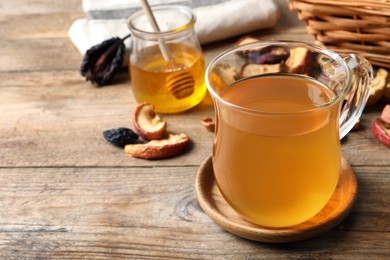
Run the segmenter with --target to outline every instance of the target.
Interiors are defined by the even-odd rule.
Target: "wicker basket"
[[[374,65],[382,67],[390,68],[390,0],[294,0],[290,0],[289,4],[290,10],[298,11],[298,18],[306,22],[308,33],[314,35],[317,44],[322,45],[339,53],[358,53],[365,57]]]

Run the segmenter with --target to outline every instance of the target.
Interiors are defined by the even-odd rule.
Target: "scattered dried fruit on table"
[[[390,104],[386,105],[382,111],[381,115],[381,119],[388,124],[390,124]]]
[[[212,119],[213,118],[208,117],[204,117],[201,121],[202,125],[206,127],[205,128],[211,132],[214,132],[215,130],[215,124]]]
[[[130,144],[125,146],[125,152],[130,156],[145,159],[159,159],[171,157],[176,155],[183,151],[185,147],[189,144],[190,140],[189,137],[184,134],[170,134],[167,139],[153,140],[145,144]]]
[[[166,127],[166,123],[155,113],[153,104],[144,102],[137,105],[137,106],[134,112],[133,119],[133,123],[136,130],[140,136],[147,140],[153,140],[160,139],[164,133]]]
[[[281,68],[281,65],[279,64],[253,64],[249,63],[244,65],[243,66],[241,69],[240,76],[243,78],[269,73],[273,73],[280,72]]]
[[[388,147],[390,147],[390,124],[387,123],[382,120],[383,119],[377,118],[374,122],[372,128],[372,132],[375,137],[383,144]]]
[[[123,43],[124,40],[131,36],[127,35],[126,37],[122,38],[116,37],[103,41],[103,42],[92,47],[86,52],[83,58],[82,63],[80,67],[80,74],[93,83],[95,83],[99,86],[101,86],[109,84],[115,75],[115,74],[122,66],[124,56],[125,52],[125,46]]]
[[[112,144],[123,148],[125,145],[134,143],[138,138],[140,136],[134,132],[130,129],[122,127],[120,128],[110,129],[103,132],[103,135],[106,140]]]
[[[298,73],[302,74],[306,72],[308,67],[310,64],[311,53],[309,49],[302,47],[291,48],[289,58],[286,60],[285,65],[286,66],[288,71],[294,73]]]
[[[388,73],[386,69],[379,68],[374,79],[373,78],[372,85],[367,102],[367,106],[373,105],[381,99],[384,94],[386,86],[388,82]]]

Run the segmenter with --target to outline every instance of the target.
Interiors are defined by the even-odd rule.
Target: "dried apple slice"
[[[280,72],[281,68],[281,65],[279,64],[253,64],[249,63],[242,66],[240,74],[242,78],[245,78],[263,74]]]
[[[288,69],[289,72],[302,74],[305,73],[309,64],[311,53],[309,49],[302,47],[291,48],[289,58],[286,60],[285,65]]]
[[[390,147],[390,124],[388,124],[381,119],[379,118],[377,118],[374,122],[372,128],[372,132],[375,137],[383,144],[388,147]]]
[[[138,158],[147,159],[159,159],[166,158],[174,156],[178,154],[188,145],[190,141],[189,137],[184,134],[170,134],[167,139],[153,140],[145,144],[130,144],[125,146],[125,152],[130,156]]]
[[[166,127],[166,123],[155,113],[153,104],[149,103],[141,103],[136,107],[133,118],[133,122],[135,129],[144,139],[149,140],[153,140],[160,139],[164,133]]]
[[[380,68],[379,68],[375,77],[372,82],[372,84],[367,102],[367,106],[373,105],[378,101],[381,99],[385,92],[387,83],[388,83],[388,74],[387,70]]]
[[[386,105],[382,111],[381,115],[381,119],[388,124],[390,124],[390,104]]]
[[[261,41],[261,39],[259,37],[248,35],[241,37],[236,43],[236,46],[241,46],[247,44],[249,44]],[[255,50],[259,50],[263,48],[264,47],[257,47],[259,48],[251,49],[252,51]]]

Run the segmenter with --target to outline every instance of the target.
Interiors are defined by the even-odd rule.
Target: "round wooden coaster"
[[[331,199],[321,212],[306,222],[291,227],[283,228],[268,228],[254,224],[245,220],[228,205],[221,194],[215,182],[212,164],[212,159],[210,155],[201,165],[197,173],[195,186],[198,200],[202,208],[209,217],[220,226],[226,230],[234,234],[247,239],[264,242],[279,243],[298,241],[310,238],[326,232],[337,225],[348,215],[355,200],[357,192],[357,182],[355,173],[347,161],[343,157],[341,163],[341,169],[339,181],[335,191]]]

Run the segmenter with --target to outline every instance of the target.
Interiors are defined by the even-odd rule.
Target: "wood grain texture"
[[[0,166],[8,166],[120,166],[151,165],[150,161],[131,158],[122,150],[109,144],[103,137],[102,132],[108,129],[120,127],[126,127],[133,128],[132,116],[135,105],[128,78],[124,83],[98,89],[82,79],[77,71],[57,71],[55,72],[24,73],[18,74],[25,81],[20,81],[15,77],[15,73],[2,73],[4,81],[0,83],[3,94],[4,101],[0,103],[0,110],[4,111],[0,119],[0,124],[3,128],[0,132]],[[184,133],[188,134],[192,141],[188,151],[190,155],[176,157],[170,160],[155,161],[152,165],[197,165],[211,152],[212,144],[212,134],[203,127],[200,121],[205,116],[213,116],[212,101],[208,97],[198,107],[188,112],[186,116],[176,115],[166,115],[162,116],[167,123],[168,132]],[[24,147],[18,153],[13,152],[17,146]]]
[[[78,53],[77,53],[74,47],[68,38],[56,38],[52,39],[47,38],[43,39],[33,39],[26,41],[25,39],[17,40],[2,40],[0,43],[0,71],[36,71],[69,70],[69,69],[76,70],[79,68],[82,56]]]
[[[131,116],[135,105],[127,72],[123,71],[113,85],[101,88],[94,87],[80,76],[79,68],[82,57],[67,36],[67,29],[74,20],[84,16],[80,0],[61,1],[43,0],[0,1],[0,113],[0,259],[386,259],[390,259],[390,150],[378,142],[370,132],[371,124],[380,113],[383,103],[365,110],[362,120],[362,129],[351,133],[342,143],[342,155],[350,162],[357,176],[359,190],[355,204],[350,214],[342,223],[323,235],[301,242],[276,245],[254,242],[237,237],[225,231],[212,221],[201,209],[195,195],[195,176],[201,162],[211,154],[213,137],[199,122],[205,116],[214,117],[212,100],[208,97],[197,107],[183,114],[162,116],[168,124],[168,131],[187,133],[193,142],[185,154],[168,160],[149,161],[130,158],[122,150],[108,144],[102,137],[102,131],[120,126],[131,127]],[[276,28],[252,32],[263,39],[314,41],[313,37],[306,33],[305,25],[296,18],[297,14],[289,11],[285,0],[276,0],[282,14]],[[241,35],[225,41],[202,46],[208,63],[222,51],[232,47]]]
[[[1,1],[0,6],[0,15],[20,15],[39,14],[44,15],[54,13],[71,13],[82,12],[82,8],[80,0],[57,1],[53,2],[54,1],[42,0],[15,0],[11,1]],[[28,20],[23,21],[27,22]]]
[[[21,257],[76,258],[143,257],[152,259],[155,257],[189,259],[219,259],[263,256],[267,258],[286,259],[292,253],[302,256],[321,257],[336,259],[358,259],[359,254],[369,254],[373,257],[388,256],[387,244],[390,238],[389,198],[390,192],[387,188],[390,184],[389,167],[358,167],[359,190],[357,203],[345,221],[332,230],[320,236],[301,242],[276,245],[252,242],[235,236],[223,230],[202,211],[197,201],[194,188],[196,173],[199,167],[165,167],[141,168],[137,167],[101,168],[24,168],[0,169],[1,197],[0,220],[0,258],[6,258],[11,255]],[[382,184],[374,187],[380,178]]]
[[[30,14],[25,13],[17,15],[11,15],[8,13],[1,16],[0,30],[2,33],[2,38],[9,40],[19,40],[47,38],[51,39],[60,38],[68,38],[68,30],[73,21],[79,18],[83,18],[83,13],[67,13],[55,12],[42,15],[42,13]],[[50,20],[50,27],[46,26]]]

